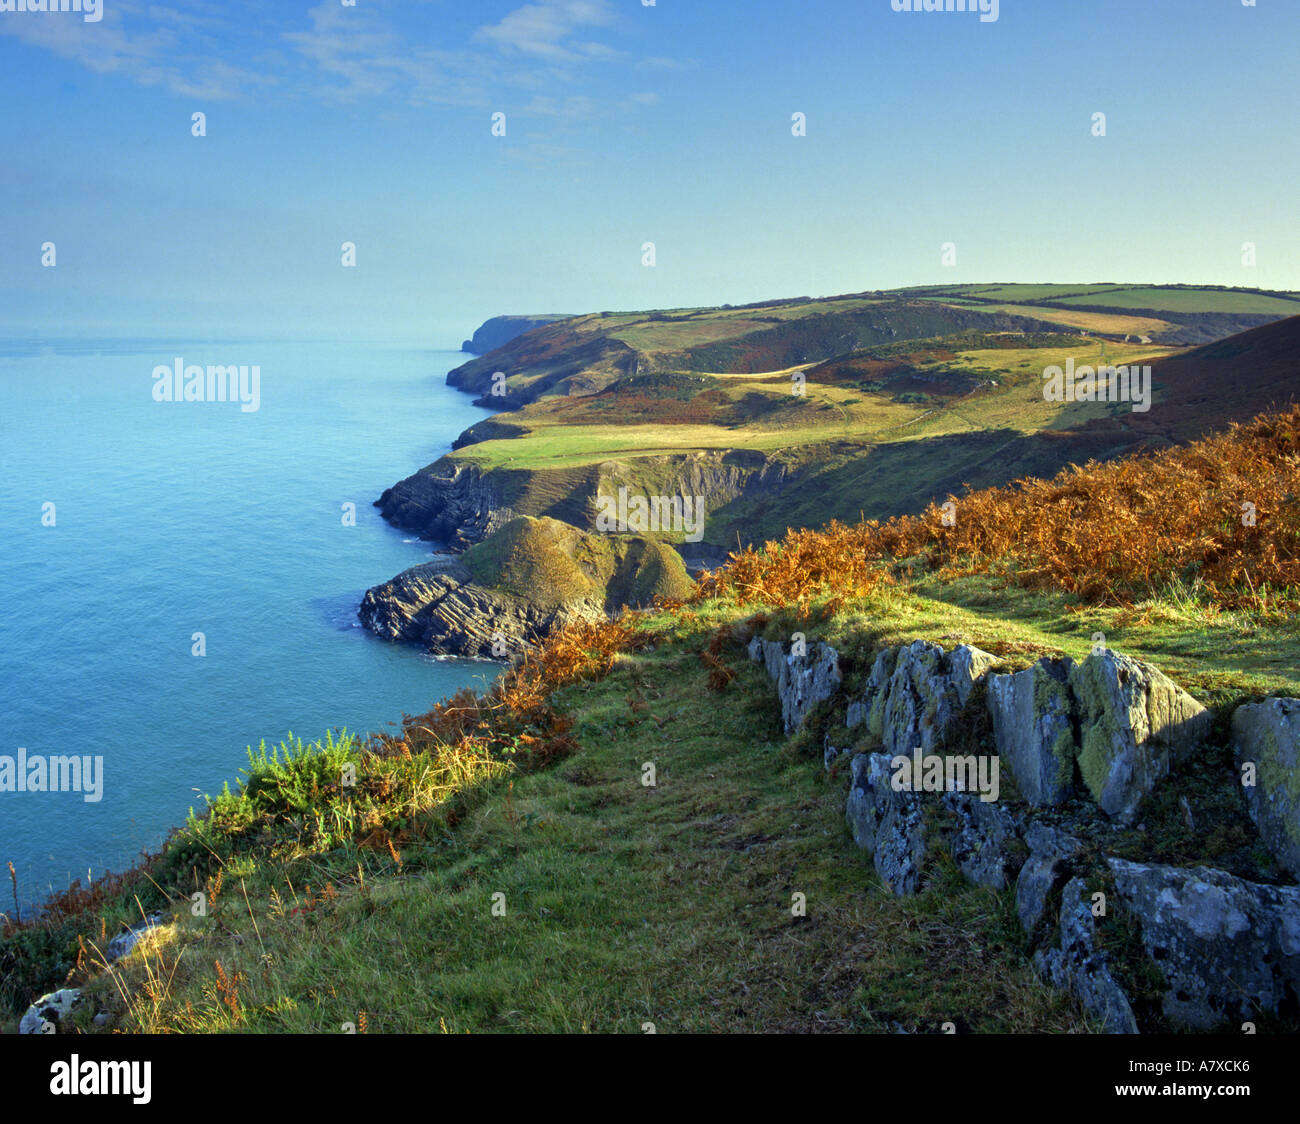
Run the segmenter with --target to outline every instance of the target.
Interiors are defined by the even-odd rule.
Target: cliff
[[[590,535],[556,519],[516,517],[458,557],[441,555],[367,591],[358,613],[363,626],[385,639],[418,643],[435,654],[502,659],[513,657],[557,629],[582,621],[599,621],[623,608],[649,605],[656,597],[683,598],[694,587],[679,556],[669,547],[644,537]]]
[[[482,466],[463,457],[445,456],[383,492],[376,504],[384,518],[395,526],[459,551],[474,545],[519,516],[553,516],[584,530],[595,530],[599,497],[616,495],[623,486],[636,495],[703,497],[710,514],[743,496],[756,496],[772,491],[790,480],[798,469],[786,458],[744,449],[710,450],[645,456],[556,469],[518,469]]]
[[[604,620],[606,607],[672,590],[673,554],[544,519],[523,519],[372,603],[376,625],[416,636],[466,586],[558,611],[575,588],[588,600],[576,625],[529,649],[480,696],[465,692],[385,733],[251,751],[244,776],[125,876],[67,890],[44,917],[0,928],[0,1001],[16,1029],[82,1032],[313,1032],[670,1031],[1042,1034],[1224,1030],[1265,1040],[1300,1030],[1300,634],[1295,626],[1299,408],[1186,448],[963,500],[955,526],[938,518],[797,532],[703,580],[686,603]],[[1227,519],[1243,493],[1257,498],[1260,520]]]
[[[568,318],[568,315],[546,315],[536,316],[502,315],[488,320],[476,330],[471,339],[464,341],[461,350],[469,354],[482,355],[509,342],[513,339],[537,327]]]

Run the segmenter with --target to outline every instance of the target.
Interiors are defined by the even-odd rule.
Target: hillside
[[[55,901],[46,920],[6,927],[0,941],[0,992],[15,1018],[42,990],[76,988],[36,1009],[56,1030],[323,1031],[351,1025],[374,1031],[812,1031],[1029,1033],[1235,1029],[1246,1019],[1262,1034],[1300,1031],[1300,976],[1286,942],[1300,916],[1297,790],[1300,703],[1300,641],[1294,608],[1300,585],[1300,411],[1295,410],[1196,444],[963,498],[951,527],[936,508],[915,519],[802,532],[738,556],[682,602],[557,631],[479,698],[468,693],[403,722],[401,733],[252,756],[245,785],[218,798],[139,870]],[[872,780],[883,749],[915,739],[936,752],[992,754],[1005,764],[1002,799],[893,793]],[[1044,719],[1043,740],[1007,738],[1040,725],[1001,725],[1018,698]],[[1255,521],[1241,521],[1242,486],[1261,498]],[[107,940],[134,918],[138,931],[110,953]],[[1240,762],[1258,765],[1258,789],[1241,784]],[[1052,765],[1049,778],[1024,768],[1036,752]]]
[[[625,607],[643,607],[660,598],[681,598],[693,587],[678,553],[654,539],[635,535],[606,536],[588,534],[555,519],[520,516],[459,557],[443,556],[409,569],[365,594],[358,614],[363,625],[383,638],[418,643],[431,653],[500,659],[517,653],[552,630],[581,621],[601,620]]]
[[[1168,347],[1205,343],[1300,312],[1300,294],[1185,286],[968,285],[873,292],[826,298],[795,298],[747,305],[574,316],[513,338],[492,355],[470,361],[448,374],[448,384],[484,397],[482,404],[497,408],[503,395],[513,405],[523,405],[544,395],[593,394],[621,375],[688,371],[742,374],[781,371],[876,346],[975,332],[1081,332],[1118,342],[1126,338]],[[505,394],[492,388],[497,371],[505,374]]]
[[[538,327],[567,318],[563,315],[551,315],[531,316],[505,315],[489,319],[475,331],[472,338],[463,342],[462,351],[477,355],[481,355],[505,345],[511,340],[524,333]]]
[[[461,550],[519,514],[548,515],[591,530],[600,497],[623,487],[643,495],[702,496],[709,512],[702,543],[679,545],[688,559],[716,559],[735,546],[778,536],[789,527],[911,513],[962,488],[995,486],[1024,475],[1051,475],[1063,466],[1186,442],[1223,425],[1296,400],[1296,378],[1288,359],[1300,342],[1300,318],[1291,317],[1189,350],[1062,330],[971,332],[864,347],[778,371],[659,371],[663,352],[631,354],[626,340],[595,336],[567,355],[582,375],[566,364],[548,366],[546,375],[518,375],[533,398],[465,431],[454,452],[392,486],[377,503],[393,524]],[[1151,365],[1150,408],[1138,412],[1130,402],[1045,401],[1042,374],[1047,367]],[[555,333],[574,331],[579,319],[524,335],[488,358],[508,371],[520,347],[542,352],[560,346]],[[658,333],[661,343],[688,327],[664,320],[636,329]],[[1050,311],[1038,287],[1019,297],[1017,307]],[[1241,292],[1202,293],[1204,304],[1240,304]],[[1256,307],[1285,307],[1289,298],[1259,295]],[[1270,312],[1179,314],[1214,316],[1272,317]],[[781,307],[788,318],[806,305]]]

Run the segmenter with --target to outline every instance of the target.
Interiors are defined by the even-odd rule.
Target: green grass
[[[968,1031],[1049,1033],[1093,1029],[1068,1000],[1034,980],[1009,894],[973,888],[944,860],[915,899],[895,899],[878,881],[869,858],[849,840],[843,819],[844,777],[824,773],[812,737],[783,738],[773,686],[735,641],[722,655],[737,676],[723,692],[709,692],[699,654],[717,626],[753,612],[713,603],[685,613],[647,616],[653,647],[618,658],[608,677],[563,689],[551,701],[572,720],[578,751],[550,768],[525,773],[505,762],[469,771],[408,811],[410,834],[397,855],[357,847],[318,825],[335,772],[354,746],[324,744],[315,754],[253,755],[248,788],[217,802],[223,813],[201,838],[222,881],[207,916],[195,917],[179,897],[167,925],[89,987],[124,1029],[157,1031],[336,1032],[364,1016],[369,1031],[639,1032],[649,1022],[659,1031],[936,1031],[946,1021]],[[1045,654],[1085,655],[1099,630],[1116,650],[1150,659],[1210,705],[1225,707],[1263,692],[1300,692],[1300,630],[1216,612],[1185,590],[1131,609],[1079,609],[1068,597],[999,587],[996,578],[927,578],[882,589],[825,620],[772,614],[765,629],[775,639],[796,629],[839,646],[852,683],[879,647],[920,638],[985,647],[1014,668]],[[129,912],[121,899],[79,925],[106,938]],[[1170,804],[1166,861],[1205,843],[1175,831],[1182,808]],[[1197,815],[1224,814],[1221,793],[1189,789]],[[405,765],[407,788],[430,766]],[[805,896],[807,916],[791,912],[795,894]],[[655,787],[641,784],[647,762],[656,769]],[[1243,846],[1229,830],[1223,848]]]
[[[656,597],[681,598],[688,595],[693,587],[679,553],[666,544],[647,537],[618,534],[589,534],[556,519],[520,516],[466,552],[461,558],[476,583],[547,609],[584,598],[620,606],[650,604]]]
[[[1251,291],[1182,288],[1170,289],[1137,287],[1061,299],[1061,303],[1072,305],[1089,305],[1122,308],[1147,309],[1180,313],[1211,312],[1245,314],[1266,314],[1284,316],[1300,314],[1300,298],[1289,299]]]
[[[803,396],[792,395],[789,371],[775,379],[765,375],[722,376],[720,381],[733,400],[753,393],[774,401],[777,409],[758,415],[742,427],[707,424],[610,424],[596,421],[599,398],[558,410],[548,401],[497,417],[529,430],[524,436],[483,441],[449,455],[487,469],[548,470],[581,468],[612,460],[680,454],[699,450],[744,448],[770,453],[792,448],[866,439],[879,443],[981,429],[1013,428],[1028,433],[1051,427],[1068,411],[1070,425],[1107,414],[1106,404],[1063,404],[1043,401],[1041,374],[1046,365],[1103,361],[1100,341],[1080,339],[1075,343],[1057,347],[973,349],[957,352],[954,359],[920,359],[916,368],[923,373],[956,369],[999,380],[999,384],[951,404],[943,399],[921,404],[895,401],[891,392],[865,393],[854,386],[808,381]],[[1114,364],[1154,360],[1175,350],[1147,345],[1107,342],[1104,360]],[[924,430],[912,427],[924,419]]]
[[[736,651],[737,681],[703,707],[697,633],[684,632],[647,654],[624,659],[604,681],[567,689],[555,701],[575,716],[580,753],[554,768],[499,784],[445,838],[403,851],[404,873],[350,880],[322,900],[321,890],[338,867],[291,879],[265,861],[230,862],[218,906],[203,920],[185,913],[95,989],[132,1029],[331,1032],[365,1015],[370,1031],[640,1032],[647,1021],[659,1031],[937,1031],[945,1020],[970,1030],[1059,1032],[1087,1025],[1063,998],[1038,984],[1023,961],[1009,897],[965,886],[951,869],[915,900],[899,901],[881,887],[866,856],[851,845],[842,822],[842,780],[826,779],[816,761],[790,752],[779,732],[770,683]],[[647,760],[657,767],[657,786],[640,784]],[[217,961],[226,981],[237,980],[237,1001],[218,984]],[[805,895],[807,917],[792,915],[793,894]],[[504,917],[492,914],[496,894],[504,896]]]

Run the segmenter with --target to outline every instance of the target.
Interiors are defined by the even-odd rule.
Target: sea
[[[388,728],[467,686],[485,687],[501,670],[493,663],[443,659],[377,639],[359,626],[355,612],[366,589],[427,558],[435,546],[387,525],[372,505],[384,488],[447,453],[457,434],[489,413],[445,384],[445,374],[467,356],[382,342],[122,339],[0,342],[0,766],[1,788],[5,759],[71,756],[102,760],[102,773],[82,777],[82,792],[0,791],[0,912],[15,912],[7,863],[14,863],[19,908],[28,914],[54,892],[130,866],[247,765],[247,748],[344,729],[358,734]],[[234,401],[188,400],[162,371],[195,366],[247,367]]]

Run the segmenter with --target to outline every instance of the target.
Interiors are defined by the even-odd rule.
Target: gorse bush
[[[268,755],[265,741],[260,742],[258,751],[248,750],[249,765],[241,785],[242,796],[249,802],[254,812],[281,814],[304,813],[316,807],[323,801],[331,802],[340,798],[345,771],[350,765],[354,771],[359,763],[358,741],[344,731],[336,743],[332,731],[327,734],[325,743],[317,742],[305,747],[301,738],[294,740],[292,734]]]
[[[784,540],[735,552],[725,566],[702,577],[695,600],[719,597],[784,606],[804,603],[828,593],[837,598],[865,594],[897,575],[899,559],[912,559],[941,576],[996,572],[1023,586],[1064,590],[1094,603],[1131,604],[1138,598],[1191,589],[1214,605],[1274,613],[1293,613],[1300,605],[1300,406],[1185,446],[1112,462],[1071,466],[1050,480],[1028,479],[930,505],[921,515],[790,532]]]

